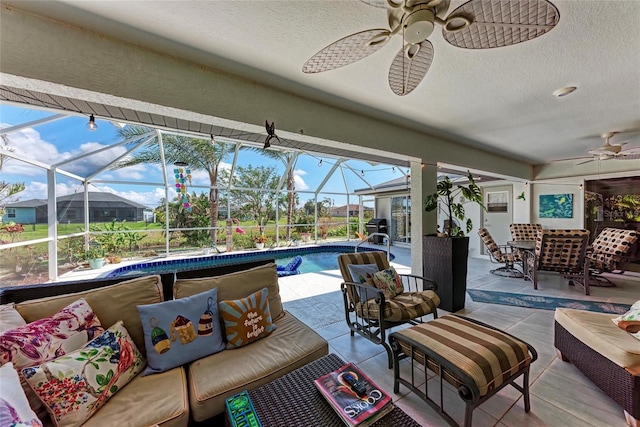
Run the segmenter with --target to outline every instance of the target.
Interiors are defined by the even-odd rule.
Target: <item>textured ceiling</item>
[[[346,67],[318,74],[302,74],[303,63],[325,46],[352,33],[375,28],[388,28],[385,10],[357,1],[121,1],[7,2],[26,9],[169,54],[218,68],[294,91],[298,88],[312,89],[325,96],[375,109],[450,133],[537,164],[555,159],[581,156],[603,142],[598,136],[607,131],[629,131],[611,142],[629,141],[629,146],[640,146],[640,25],[640,0],[599,1],[553,0],[560,13],[560,23],[546,35],[517,45],[486,50],[461,49],[445,42],[439,26],[429,38],[434,47],[434,60],[423,82],[409,96],[395,96],[388,85],[388,69],[401,45],[401,38],[395,38],[374,54]],[[554,90],[569,85],[579,87],[574,94],[560,99],[552,95]],[[452,0],[450,11],[464,3]]]

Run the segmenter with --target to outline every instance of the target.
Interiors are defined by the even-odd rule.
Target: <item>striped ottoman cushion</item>
[[[434,352],[443,360],[447,360],[468,375],[475,382],[480,392],[480,396],[484,396],[507,381],[509,377],[520,371],[531,363],[531,357],[526,344],[497,330],[490,329],[459,316],[448,315],[434,320],[393,333],[404,353],[409,355],[411,350],[405,339],[420,344],[416,347],[423,347]],[[445,369],[442,377],[456,387],[464,385],[463,379],[458,378]],[[427,367],[439,375],[440,368],[437,360],[429,358]],[[418,349],[414,349],[414,358],[424,365],[424,354]]]

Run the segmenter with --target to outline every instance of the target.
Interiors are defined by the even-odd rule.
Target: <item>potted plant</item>
[[[423,275],[438,282],[438,294],[441,299],[440,308],[453,313],[465,307],[466,284],[469,238],[464,235],[473,229],[472,219],[466,217],[464,205],[469,202],[478,204],[484,210],[482,191],[473,178],[472,174],[468,170],[467,174],[468,184],[464,185],[454,183],[447,175],[437,183],[436,192],[427,196],[424,203],[424,208],[428,213],[435,210],[445,214],[444,233],[423,236]]]
[[[296,218],[296,224],[295,229],[299,234],[302,241],[306,243],[310,241],[312,228],[310,224],[314,222],[314,218],[309,215],[305,213],[300,213]]]
[[[90,245],[88,249],[85,254],[85,258],[89,263],[90,269],[98,269],[103,267],[104,263],[104,252],[100,246]]]
[[[264,245],[267,241],[267,237],[261,234],[259,235],[258,235],[253,238],[255,245],[257,249],[263,249],[264,247]]]

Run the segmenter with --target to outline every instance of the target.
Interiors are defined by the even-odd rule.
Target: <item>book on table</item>
[[[340,417],[349,426],[367,427],[391,411],[394,407],[391,396],[379,387],[358,368],[351,362],[339,368],[314,380],[315,385]]]

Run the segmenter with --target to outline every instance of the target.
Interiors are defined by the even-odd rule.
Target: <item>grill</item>
[[[375,233],[383,233],[388,234],[387,221],[385,218],[375,218],[364,224],[368,235]],[[372,239],[374,244],[380,244],[384,243],[384,236],[373,236]]]

